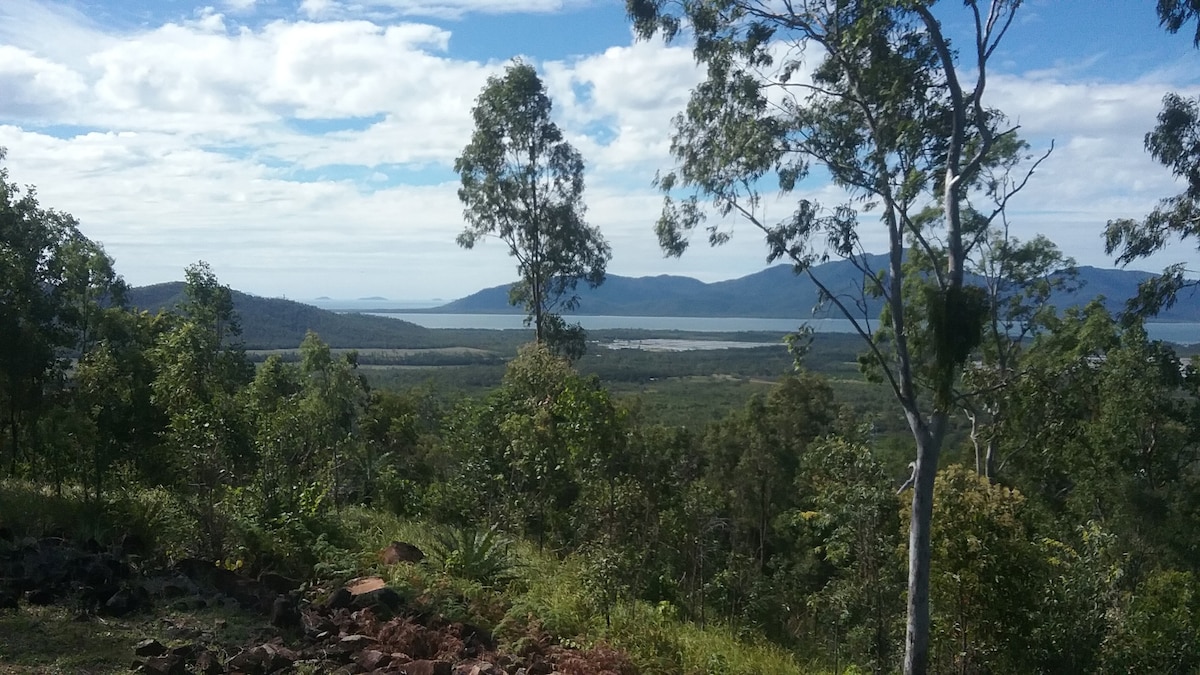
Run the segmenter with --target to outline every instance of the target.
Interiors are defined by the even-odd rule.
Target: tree
[[[585,224],[582,197],[584,164],[580,155],[566,140],[550,116],[552,104],[533,66],[517,62],[509,66],[504,77],[490,77],[473,110],[476,131],[454,165],[462,183],[459,193],[468,227],[456,238],[459,245],[469,249],[487,235],[496,236],[508,246],[510,255],[517,259],[520,281],[511,288],[510,303],[523,305],[535,329],[537,340],[569,356],[582,356],[582,328],[566,325],[558,313],[578,307],[577,284],[581,279],[594,288],[603,282],[611,251],[598,229]]]
[[[1055,323],[1057,311],[1050,301],[1053,294],[1062,291],[1073,292],[1078,286],[1073,259],[1065,257],[1050,240],[1040,235],[1029,241],[1022,242],[1009,235],[1006,226],[996,229],[981,241],[978,258],[972,262],[971,271],[983,281],[989,312],[985,319],[979,360],[967,367],[963,378],[966,391],[961,397],[962,405],[971,423],[971,440],[975,450],[976,472],[992,480],[1003,465],[999,456],[997,430],[1003,421],[1008,400],[1006,392],[1018,374],[1026,343]]]
[[[121,303],[125,286],[102,247],[84,236],[72,215],[40,206],[34,188],[23,190],[8,181],[8,171],[0,166],[0,402],[7,441],[0,440],[0,446],[8,445],[10,474],[23,456],[24,431],[36,422],[52,394],[63,386],[71,357],[79,357],[91,348],[104,308]],[[0,147],[0,162],[6,155]]]
[[[719,217],[740,216],[765,233],[771,262],[784,257],[813,279],[827,300],[852,322],[904,412],[916,445],[911,511],[905,673],[926,673],[929,647],[930,530],[935,474],[953,402],[953,388],[969,355],[980,344],[987,299],[982,290],[964,284],[967,258],[1031,174],[1018,168],[1028,157],[1002,113],[985,105],[989,62],[1016,16],[1019,0],[965,1],[973,34],[956,50],[934,12],[935,2],[801,0],[781,4],[750,0],[626,0],[639,36],[675,38],[686,24],[695,38],[694,57],[707,67],[707,79],[694,90],[685,111],[677,118],[671,147],[679,168],[656,179],[667,198],[656,228],[664,251],[677,256],[687,248],[688,234],[706,222],[706,199]],[[765,220],[763,192],[771,175],[784,195],[796,190],[815,162],[848,197],[831,210],[803,197],[789,217],[775,224]],[[813,275],[812,266],[832,256],[853,261],[864,273],[860,296],[835,295]],[[871,269],[860,234],[859,214],[876,214],[888,244],[887,270]],[[902,271],[908,240],[912,240],[911,254],[926,258],[929,275],[915,280]],[[876,331],[866,311],[868,294],[884,299],[884,331]],[[710,244],[724,243],[731,233],[719,224],[706,226]],[[920,338],[927,347],[924,354],[914,351],[912,341]],[[1019,178],[995,180],[992,170]],[[806,78],[807,56],[818,56]],[[960,68],[958,53],[970,59]],[[674,195],[690,191],[680,202]]]
[[[1163,109],[1158,115],[1156,127],[1145,136],[1145,147],[1154,159],[1170,169],[1173,175],[1185,182],[1185,189],[1181,194],[1161,200],[1158,206],[1143,220],[1119,219],[1109,221],[1106,230],[1106,253],[1118,253],[1117,262],[1124,265],[1164,249],[1171,241],[1200,237],[1200,97],[1190,99],[1169,92],[1163,99]],[[1138,295],[1130,301],[1130,309],[1139,314],[1152,315],[1173,305],[1182,289],[1197,284],[1185,278],[1186,269],[1183,264],[1174,264],[1166,268],[1161,276],[1148,280],[1141,285]],[[1197,22],[1193,44],[1200,48],[1200,0],[1159,0],[1157,8],[1161,23],[1170,33],[1177,33],[1189,20]]]
[[[231,289],[220,284],[209,266],[202,262],[186,268],[185,301],[172,327],[160,336],[152,354],[158,374],[152,386],[154,403],[163,409],[168,421],[164,438],[168,448],[175,451],[176,480],[184,490],[206,536],[205,553],[221,558],[224,545],[224,524],[217,509],[221,488],[229,486],[239,464],[245,465],[245,451],[249,444],[243,419],[245,412],[238,399],[239,390],[251,380],[254,371],[240,346],[232,342],[240,333],[233,307]]]
[[[1195,46],[1200,47],[1200,0],[1158,0],[1157,9],[1161,25],[1172,33],[1176,33],[1190,21],[1196,21],[1196,26],[1193,41]]]
[[[145,451],[155,446],[154,440],[161,432],[165,422],[159,408],[151,403],[154,371],[150,356],[166,320],[164,315],[153,316],[145,312],[135,313],[115,308],[104,309],[94,335],[97,345],[82,354],[74,367],[71,416],[91,433],[91,439],[79,460],[78,469],[84,485],[91,488],[95,501],[100,502],[106,478],[113,464],[122,460],[132,463],[153,464],[157,458]]]

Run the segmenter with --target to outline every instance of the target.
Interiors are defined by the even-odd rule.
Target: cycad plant
[[[483,530],[473,527],[444,527],[434,534],[429,560],[433,566],[448,574],[489,586],[501,585],[512,579],[514,564],[509,551],[511,541],[501,533],[495,524]]]

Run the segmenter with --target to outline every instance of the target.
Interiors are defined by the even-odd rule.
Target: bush
[[[509,552],[510,542],[494,525],[482,531],[472,527],[444,527],[436,532],[430,548],[429,561],[444,573],[479,583],[484,586],[496,586],[504,584],[512,579],[514,564]]]
[[[1167,570],[1153,572],[1136,587],[1119,613],[1119,620],[1106,640],[1102,651],[1103,671],[1110,673],[1200,673],[1200,585],[1192,573]]]

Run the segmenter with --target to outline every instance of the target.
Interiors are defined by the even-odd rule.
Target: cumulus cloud
[[[38,111],[67,103],[84,92],[86,87],[83,77],[68,67],[11,45],[0,45],[0,89],[7,93],[0,101],[0,115],[16,119],[34,119]]]
[[[512,264],[501,245],[463,252],[453,242],[463,223],[451,167],[471,131],[470,108],[488,76],[501,72],[505,62],[461,58],[450,49],[453,28],[397,17],[512,11],[556,11],[578,3],[555,0],[448,0],[302,1],[297,16],[244,24],[240,17],[257,9],[252,0],[229,0],[187,18],[134,29],[102,29],[72,10],[51,4],[6,0],[0,6],[0,144],[8,147],[12,177],[38,185],[43,202],[78,215],[89,235],[104,242],[132,283],[177,278],[185,264],[207,258],[226,282],[263,294],[423,297],[459,295],[512,278]],[[700,240],[683,260],[662,260],[651,228],[662,202],[649,185],[656,170],[668,168],[671,121],[702,76],[688,47],[636,41],[630,36],[598,53],[537,63],[555,103],[555,116],[588,162],[588,216],[614,244],[613,272],[627,274],[681,273],[712,280],[753,272],[764,264],[762,234],[733,221],[734,242],[715,252]],[[1159,197],[1178,191],[1169,175],[1144,155],[1140,138],[1153,124],[1163,92],[1179,88],[1163,76],[1130,82],[1078,81],[1067,71],[994,76],[991,94],[1037,149],[1055,139],[1056,150],[1012,210],[1020,235],[1047,232],[1085,263],[1105,264],[1098,232],[1108,218],[1143,215]],[[783,217],[795,202],[795,196],[768,201],[768,216]],[[863,229],[868,248],[883,246],[876,227]],[[837,201],[836,190],[815,187],[823,201]]]
[[[355,0],[351,2],[344,0],[303,0],[301,8],[309,17],[344,15],[355,12],[379,16],[408,16],[431,17],[446,19],[458,19],[471,14],[550,13],[592,4],[593,0]]]
[[[544,68],[547,85],[565,124],[582,153],[603,170],[625,172],[632,166],[653,164],[660,166],[668,162],[671,120],[686,104],[690,90],[701,80],[701,70],[694,63],[689,46],[664,46],[659,40],[609,48],[603,52],[569,61],[547,63]]]

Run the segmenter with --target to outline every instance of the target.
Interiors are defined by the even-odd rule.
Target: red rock
[[[366,577],[351,581],[346,587],[352,595],[357,596],[384,588],[386,584],[382,578],[376,577]]]
[[[453,664],[446,661],[420,660],[415,660],[400,667],[400,672],[406,675],[453,675]]]
[[[385,667],[391,663],[392,659],[392,655],[373,649],[366,649],[359,653],[355,660],[358,665],[365,670],[371,671]]]
[[[379,555],[380,561],[387,565],[393,565],[402,562],[418,563],[424,559],[425,555],[419,548],[409,543],[397,541],[393,541],[390,545],[380,551]]]

